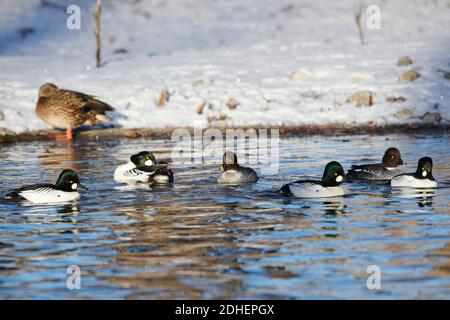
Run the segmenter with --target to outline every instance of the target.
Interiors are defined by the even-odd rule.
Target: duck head
[[[55,185],[56,188],[60,190],[67,191],[75,191],[80,187],[86,190],[88,190],[87,188],[82,185],[81,184],[77,174],[75,171],[69,169],[65,169],[67,170],[62,171]]]
[[[396,167],[400,165],[406,164],[401,158],[400,152],[397,148],[391,147],[386,150],[382,160],[382,164],[386,167]]]
[[[432,171],[433,163],[431,158],[429,157],[424,157],[420,159],[419,158],[417,169],[415,175],[416,178],[421,179],[427,179],[434,180],[434,178],[432,175]]]
[[[321,181],[323,186],[326,187],[330,187],[339,186],[343,181],[345,177],[345,173],[343,168],[341,164],[335,161],[332,161],[326,165],[323,176]]]
[[[51,83],[44,83],[40,88],[38,94],[38,98],[47,98],[59,93],[59,89],[58,88],[55,84]]]
[[[223,154],[223,162],[221,166],[220,171],[234,170],[238,170],[239,168],[238,159],[237,161],[237,156],[234,152],[228,151]]]
[[[133,155],[130,157],[130,161],[138,168],[143,167],[149,167],[156,166],[157,162],[155,157],[152,152],[144,151],[142,151],[137,154]]]

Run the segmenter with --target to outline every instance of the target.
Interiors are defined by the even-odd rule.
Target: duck
[[[279,191],[285,196],[292,196],[300,198],[314,198],[335,197],[342,196],[346,194],[345,190],[340,186],[345,178],[345,172],[341,164],[335,160],[326,165],[321,181],[311,180],[300,180],[284,185]]]
[[[228,151],[223,154],[223,162],[220,168],[221,173],[217,179],[218,182],[222,184],[238,184],[253,183],[258,180],[258,176],[255,170],[249,167],[244,167],[239,165],[238,161],[237,156],[234,152]]]
[[[5,197],[5,199],[10,200],[28,201],[35,204],[41,204],[45,203],[47,204],[69,202],[78,199],[80,196],[78,189],[80,187],[86,190],[88,189],[81,184],[78,175],[74,170],[66,169],[61,172],[57,180],[56,184],[41,184],[27,185],[11,191]]]
[[[120,165],[115,169],[114,176],[114,180],[118,182],[132,183],[135,182],[146,182],[163,184],[164,183],[172,183],[174,180],[173,172],[167,168],[168,164],[160,162],[158,163],[153,153],[148,151],[142,151],[133,155],[132,155],[127,163]]]
[[[38,97],[35,110],[36,115],[45,122],[56,128],[62,129],[66,129],[66,134],[61,138],[69,140],[73,140],[73,129],[83,125],[89,126],[111,121],[113,119],[105,113],[116,110],[108,104],[97,99],[94,96],[70,90],[60,89],[53,83],[45,83],[39,88]]]
[[[389,147],[385,152],[381,163],[375,164],[354,165],[347,173],[346,178],[350,181],[387,181],[391,179],[395,176],[403,172],[397,167],[406,163],[401,159],[400,151],[394,147]]]
[[[412,173],[407,173],[398,175],[393,178],[390,182],[391,186],[394,187],[422,188],[437,188],[438,184],[434,178],[432,172],[433,163],[431,157],[423,157],[419,159],[417,167],[416,172]]]

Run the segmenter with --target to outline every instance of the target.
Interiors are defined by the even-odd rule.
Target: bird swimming
[[[373,164],[355,165],[348,171],[346,176],[349,181],[383,181],[392,179],[395,176],[403,172],[397,167],[406,163],[401,159],[400,151],[396,148],[392,147],[386,150],[383,156],[381,163]]]
[[[114,180],[118,182],[139,182],[162,183],[172,183],[174,180],[172,171],[167,168],[168,164],[157,161],[153,153],[148,151],[143,151],[136,154],[132,155],[127,163],[120,165],[115,169],[114,176]]]
[[[433,163],[431,157],[424,157],[419,159],[417,167],[416,172],[412,173],[407,173],[398,175],[393,178],[390,183],[392,187],[422,188],[436,188],[438,185],[432,174]]]
[[[294,196],[300,198],[312,198],[333,197],[345,195],[345,190],[339,185],[344,181],[345,173],[341,164],[333,160],[326,165],[321,181],[313,180],[300,180],[284,185],[280,190],[283,195],[288,196]]]
[[[14,190],[13,190],[5,196],[5,199],[12,200],[27,200],[35,204],[50,203],[58,203],[71,201],[79,198],[80,196],[78,189],[80,187],[87,190],[87,188],[81,185],[80,181],[76,172],[67,168],[66,170],[62,171],[55,185],[49,184],[41,184],[27,185]]]
[[[217,180],[219,183],[228,184],[233,184],[252,183],[257,181],[258,179],[257,173],[252,168],[240,166],[238,163],[237,155],[230,151],[228,151],[223,154],[223,162],[220,168],[221,173]]]

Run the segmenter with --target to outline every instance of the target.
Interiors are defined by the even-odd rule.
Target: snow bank
[[[448,52],[450,48],[450,7],[447,1],[362,1],[363,9],[369,4],[378,4],[381,9],[381,30],[363,29],[366,45],[359,43],[353,16],[353,1],[272,1],[250,0],[246,1],[180,0],[103,2],[103,66],[96,70],[94,58],[95,43],[89,13],[95,6],[95,1],[55,1],[59,6],[42,6],[40,1],[18,1],[2,0],[0,5],[0,110],[4,116],[0,126],[19,132],[50,128],[34,114],[37,91],[42,83],[50,81],[61,87],[97,95],[118,109],[115,123],[125,128],[224,125],[230,126],[327,124],[334,123],[357,124],[368,123],[383,124],[422,122],[424,113],[440,113],[443,123],[450,120],[450,80],[444,79],[443,72],[450,71]],[[82,11],[82,30],[67,30],[64,5],[78,3]],[[346,101],[352,94],[366,89],[373,93],[373,105],[359,107]],[[408,70],[417,70],[421,76],[415,81],[399,81],[400,74]],[[163,89],[169,90],[169,99],[163,107],[156,106],[155,101]],[[396,66],[398,58],[405,55],[410,56],[414,64],[407,66]],[[235,108],[228,107],[227,102],[232,98],[238,103]],[[34,30],[23,36],[23,30]]]

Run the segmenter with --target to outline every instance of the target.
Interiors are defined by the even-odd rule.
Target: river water
[[[5,299],[253,299],[361,299],[449,299],[450,293],[450,135],[402,135],[383,136],[303,137],[281,138],[279,145],[279,174],[263,176],[255,185],[235,187],[217,185],[218,165],[214,163],[192,164],[172,163],[175,180],[174,186],[148,187],[128,187],[115,183],[112,178],[114,168],[125,161],[130,154],[143,150],[153,150],[159,158],[168,158],[173,147],[172,141],[156,139],[117,139],[75,142],[71,148],[60,142],[27,143],[0,145],[0,195],[17,186],[42,182],[54,182],[62,169],[72,168],[78,171],[82,183],[89,188],[76,202],[57,205],[33,205],[0,201],[0,298]],[[334,199],[305,200],[284,198],[274,192],[285,183],[306,176],[320,178],[326,162],[337,160],[347,169],[353,164],[380,161],[385,149],[391,146],[398,147],[407,163],[406,171],[415,171],[418,158],[429,155],[434,159],[434,175],[441,185],[434,191],[392,190],[388,185],[344,184],[350,195]],[[67,269],[71,265],[81,271],[80,289],[69,290]],[[381,272],[381,288],[369,289],[367,283],[369,265]]]

